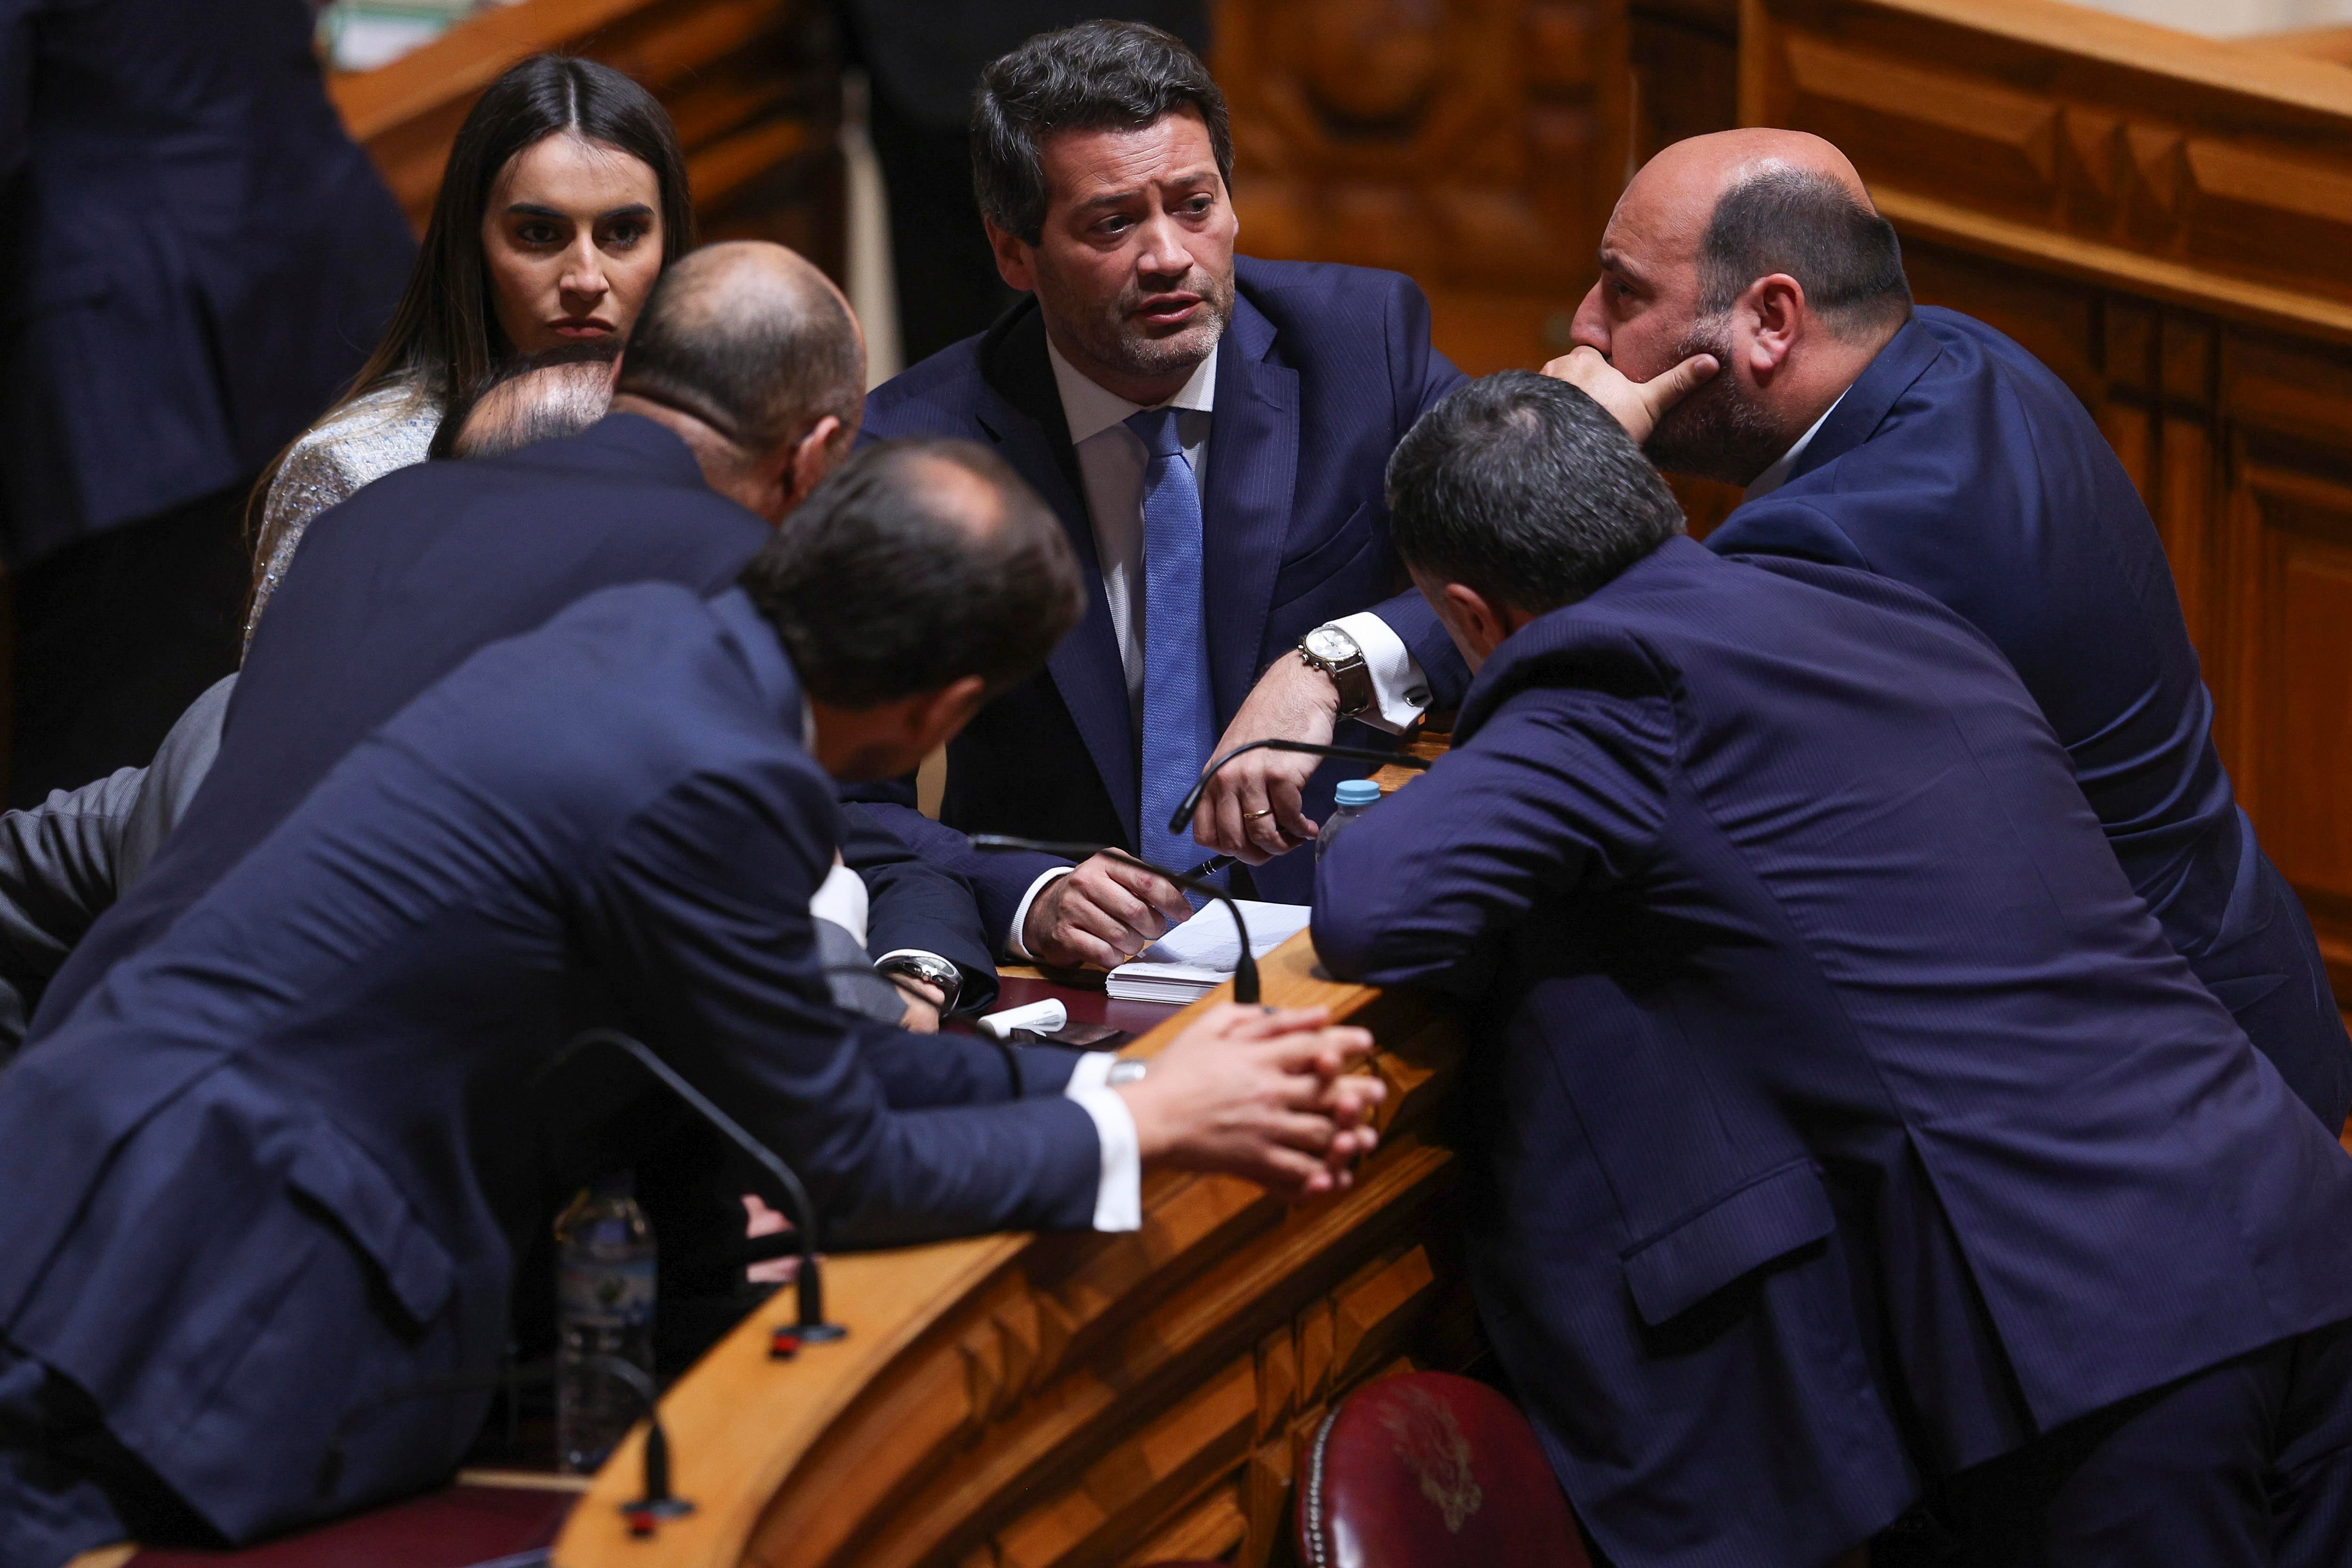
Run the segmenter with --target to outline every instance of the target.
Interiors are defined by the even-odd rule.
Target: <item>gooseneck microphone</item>
[[[583,1032],[559,1049],[534,1077],[534,1085],[584,1050],[603,1045],[630,1056],[653,1077],[772,1175],[787,1201],[797,1235],[799,1258],[796,1279],[798,1323],[775,1331],[778,1354],[791,1354],[781,1347],[788,1336],[793,1346],[839,1340],[847,1330],[825,1321],[818,1255],[817,1215],[803,1185],[780,1156],[752,1136],[643,1043],[617,1030],[601,1026]]]
[[[1119,846],[1078,842],[1045,841],[997,834],[968,835],[970,844],[980,850],[1021,850],[1081,860],[1104,853],[1163,878],[1176,885],[1208,896],[1223,903],[1234,921],[1239,939],[1239,952],[1234,977],[1234,997],[1237,1003],[1255,1005],[1260,1002],[1259,976],[1245,922],[1236,902],[1225,890],[1193,875],[1175,871],[1142,859]]]
[[[1374,749],[1312,743],[1281,739],[1267,739],[1243,744],[1212,762],[1172,814],[1168,831],[1180,833],[1191,825],[1210,778],[1227,763],[1247,752],[1263,748],[1348,760],[1368,761],[1423,771],[1432,765],[1430,761],[1402,752],[1386,752]],[[1234,856],[1219,853],[1192,868],[1192,876],[1206,877],[1237,863]]]

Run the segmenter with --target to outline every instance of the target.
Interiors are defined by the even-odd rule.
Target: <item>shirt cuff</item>
[[[1022,935],[1032,903],[1050,882],[1075,870],[1074,865],[1053,868],[1043,873],[1033,882],[1019,902],[1003,945],[1006,954],[1017,960],[1031,961],[1032,957],[1022,942]]]
[[[843,863],[837,854],[835,862],[810,900],[810,912],[814,918],[826,921],[848,931],[861,950],[866,945],[870,897],[862,879]]]
[[[1083,1056],[1074,1068],[1064,1095],[1084,1109],[1095,1124],[1101,1151],[1101,1168],[1092,1228],[1107,1232],[1134,1231],[1140,1228],[1140,1163],[1139,1139],[1132,1117],[1120,1095],[1103,1081],[1116,1058],[1112,1053],[1096,1052]]]
[[[1374,693],[1371,706],[1355,717],[1358,721],[1394,733],[1403,733],[1418,722],[1432,701],[1426,676],[1402,638],[1375,613],[1363,612],[1337,619],[1328,624],[1349,637],[1361,650]]]

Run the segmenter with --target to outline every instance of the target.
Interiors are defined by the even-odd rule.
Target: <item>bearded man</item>
[[[1662,151],[1628,185],[1603,236],[1600,278],[1576,316],[1577,350],[1546,369],[1595,395],[1663,467],[1746,487],[1746,500],[1705,542],[1719,553],[1798,556],[1880,574],[1925,592],[1974,625],[2007,657],[2061,741],[2123,869],[2180,955],[2332,1133],[2352,1106],[2352,1052],[2307,916],[2257,841],[2210,739],[2211,707],[2153,521],[2084,405],[2033,355],[1990,327],[1948,309],[1914,308],[1895,235],[1843,153],[1817,136],[1748,129],[1689,140]]]
[[[1328,742],[1340,721],[1359,721],[1341,742],[1370,745],[1459,699],[1468,672],[1427,605],[1413,594],[1388,542],[1382,468],[1403,432],[1462,377],[1430,344],[1427,301],[1412,281],[1392,272],[1237,258],[1226,106],[1202,63],[1173,36],[1133,23],[1095,22],[1037,37],[988,68],[975,103],[972,138],[978,199],[1001,274],[1027,296],[991,329],[915,366],[869,395],[863,438],[959,436],[993,447],[1052,505],[1075,545],[1088,583],[1088,615],[1044,672],[995,698],[950,749],[943,818],[950,828],[1119,845],[1181,871],[1215,849],[1248,863],[1260,896],[1305,902],[1312,885],[1309,858],[1285,853],[1313,839],[1338,778],[1364,771],[1269,751],[1248,754],[1215,775],[1192,830],[1170,832],[1170,814],[1213,756],[1261,737]],[[1173,885],[1099,854],[1077,868],[1044,856],[971,855],[958,834],[919,816],[907,790],[888,821],[899,835],[973,882],[985,921],[1016,956],[1116,964],[1190,912]]]

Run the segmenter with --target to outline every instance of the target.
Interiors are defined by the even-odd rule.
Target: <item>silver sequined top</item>
[[[441,404],[404,380],[369,393],[297,439],[267,494],[257,550],[265,563],[243,634],[248,646],[261,613],[289,566],[310,520],[395,468],[424,461],[444,411]]]

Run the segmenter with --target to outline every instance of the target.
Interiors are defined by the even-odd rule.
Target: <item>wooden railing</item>
[[[1453,1026],[1415,997],[1337,984],[1319,974],[1304,934],[1268,957],[1262,976],[1268,1002],[1322,1005],[1377,1035],[1375,1069],[1390,1085],[1381,1144],[1346,1195],[1294,1209],[1240,1179],[1161,1173],[1145,1182],[1143,1229],[1132,1235],[1000,1236],[833,1260],[827,1270],[828,1310],[850,1333],[783,1363],[768,1360],[768,1330],[784,1308],[751,1317],[671,1389],[663,1405],[677,1489],[698,1506],[646,1540],[630,1539],[619,1506],[636,1495],[642,1434],[624,1445],[573,1514],[554,1552],[560,1568],[876,1568],[884,1564],[1104,1564],[1218,1556],[1261,1566],[1278,1551],[1298,1456],[1334,1398],[1400,1363],[1461,1367],[1479,1347],[1457,1251],[1458,1162],[1440,1138],[1440,1107],[1459,1063]],[[1185,1025],[1193,1008],[1130,1047],[1148,1055]]]
[[[2274,46],[2226,44],[2045,0],[1745,0],[1741,44],[1741,121],[1818,132],[1845,149],[1899,230],[1917,297],[1978,315],[2015,337],[2063,376],[2092,410],[2155,513],[2217,706],[2216,735],[2247,810],[2317,924],[2339,997],[2352,998],[2352,815],[2344,808],[2352,766],[2352,69]]]
[[[366,147],[413,222],[422,231],[457,128],[481,90],[510,66],[542,50],[581,54],[616,67],[653,90],[678,127],[705,237],[754,236],[783,239],[838,272],[841,231],[834,136],[839,119],[838,76],[829,6],[805,0],[524,0],[477,14],[430,45],[376,69],[331,77],[331,92],[352,134]]]

